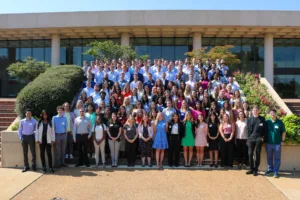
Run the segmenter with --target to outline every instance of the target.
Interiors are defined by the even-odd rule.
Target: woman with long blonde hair
[[[164,114],[161,112],[159,112],[156,119],[153,129],[154,130],[155,138],[153,145],[153,149],[154,147],[156,150],[156,158],[157,168],[159,169],[163,169],[162,164],[164,156],[164,150],[167,149],[168,149],[167,132],[168,123],[166,122],[164,118]]]
[[[184,95],[186,100],[189,99],[187,100],[191,100],[191,92],[192,94],[191,86],[187,84],[185,88]]]
[[[126,146],[127,164],[128,167],[134,167],[136,158],[136,139],[138,138],[138,134],[137,127],[135,123],[134,117],[131,115],[130,115],[127,120],[126,124],[123,127],[124,136],[126,141],[125,146]]]
[[[192,114],[189,112],[187,112],[183,121],[184,131],[185,129],[181,143],[183,147],[184,151],[184,153],[185,167],[189,167],[191,166],[191,162],[193,155],[193,148],[195,145],[195,141],[193,131],[194,133],[194,127]]]
[[[133,105],[131,104],[130,103],[130,97],[126,97],[124,100],[123,106],[125,107],[127,115],[130,115],[133,109]]]

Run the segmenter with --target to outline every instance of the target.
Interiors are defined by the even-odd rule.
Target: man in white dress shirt
[[[194,74],[192,73],[189,74],[189,79],[186,83],[186,85],[190,85],[192,91],[193,89],[194,91],[194,87],[196,82],[194,80]]]

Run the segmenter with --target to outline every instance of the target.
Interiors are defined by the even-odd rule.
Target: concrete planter
[[[281,161],[281,165],[280,170],[283,171],[300,171],[300,146],[299,144],[295,145],[288,145],[288,144],[282,146]],[[265,144],[262,148],[261,155],[261,162],[260,167],[259,167],[261,171],[266,171],[267,169],[267,158]]]
[[[17,131],[3,131],[2,134],[2,148],[1,153],[2,163],[2,167],[24,167],[23,158],[23,153],[21,143]],[[284,145],[282,148],[282,158],[281,171],[300,171],[300,145]],[[267,170],[267,162],[265,146],[263,145],[261,155],[261,161],[260,170],[263,171]],[[36,161],[37,167],[41,167],[40,153],[40,149],[38,144],[36,144]],[[29,163],[31,166],[31,154],[29,149],[28,157],[29,159]],[[54,163],[54,146],[52,149],[53,165]],[[47,157],[46,162],[47,164]]]
[[[17,131],[4,131],[1,133],[2,139],[2,147],[1,151],[2,167],[3,167],[12,168],[10,167],[23,168],[24,166],[23,155],[22,146]],[[40,148],[38,144],[36,144],[36,163],[38,168],[42,167],[41,163],[40,154]],[[31,161],[32,157],[31,155],[30,148],[28,148],[28,155],[29,165],[31,168]],[[54,147],[52,147],[52,155],[53,165],[54,163]],[[45,155],[46,163],[47,168],[48,166],[47,155]]]

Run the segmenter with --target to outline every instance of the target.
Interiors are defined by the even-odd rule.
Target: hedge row
[[[57,105],[61,105],[65,102],[72,102],[75,95],[81,87],[84,79],[84,74],[81,68],[77,66],[73,65],[66,65],[62,66],[52,67],[46,70],[45,73],[40,74],[35,80],[31,82],[24,88],[20,92],[17,97],[16,104],[16,112],[22,119],[25,115],[26,109],[31,109],[34,116],[38,116],[43,109],[45,109],[52,115],[56,113],[56,109]]]

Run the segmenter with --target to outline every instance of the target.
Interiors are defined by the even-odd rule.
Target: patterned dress
[[[152,145],[153,141],[151,140],[150,140],[147,142],[146,142],[142,139],[141,138],[139,139],[140,151],[141,157],[151,157]],[[148,128],[148,127],[143,126],[143,136],[144,138],[148,138],[149,137]]]

